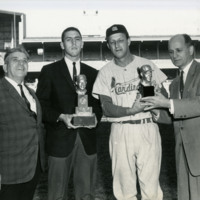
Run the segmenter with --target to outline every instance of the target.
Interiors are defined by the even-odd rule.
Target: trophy
[[[75,126],[95,126],[96,122],[96,118],[94,113],[92,113],[92,107],[88,107],[88,95],[86,95],[87,89],[86,91],[87,80],[85,75],[83,74],[81,74],[76,77],[76,92],[78,96],[78,107],[75,108],[75,113],[73,116],[72,120],[72,124]]]
[[[154,96],[154,89],[155,91],[154,85],[155,85],[152,81],[152,71],[154,70],[152,70],[150,65],[144,65],[139,68],[138,69],[139,74],[141,79],[138,90],[139,90],[139,91],[142,96],[142,97],[153,96]]]

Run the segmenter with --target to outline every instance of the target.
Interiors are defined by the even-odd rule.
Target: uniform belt
[[[149,123],[153,122],[152,118],[144,118],[146,119],[136,120],[130,120],[118,122],[118,123],[125,124],[142,124]]]

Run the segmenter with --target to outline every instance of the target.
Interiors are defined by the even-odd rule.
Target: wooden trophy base
[[[95,115],[93,114],[90,116],[84,116],[74,115],[74,117],[72,119],[72,124],[75,126],[83,126],[81,127],[90,126],[95,126]]]

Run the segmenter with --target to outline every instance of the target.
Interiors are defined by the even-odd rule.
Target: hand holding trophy
[[[78,96],[78,107],[75,108],[75,113],[73,116],[72,122],[74,126],[85,127],[91,128],[96,126],[97,120],[96,122],[96,117],[94,113],[92,113],[92,107],[88,107],[88,95],[86,95],[87,89],[86,91],[87,80],[85,75],[83,74],[81,74],[76,77],[76,92]]]

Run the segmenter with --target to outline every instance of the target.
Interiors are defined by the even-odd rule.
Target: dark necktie
[[[76,66],[76,62],[73,62],[73,81],[75,84],[76,80],[77,73]]]
[[[182,99],[183,94],[184,86],[183,73],[185,72],[182,70],[180,74],[180,93]]]
[[[21,95],[27,106],[30,111],[31,111],[31,108],[30,103],[26,97],[25,95],[21,84],[18,84],[19,87],[21,92]]]

